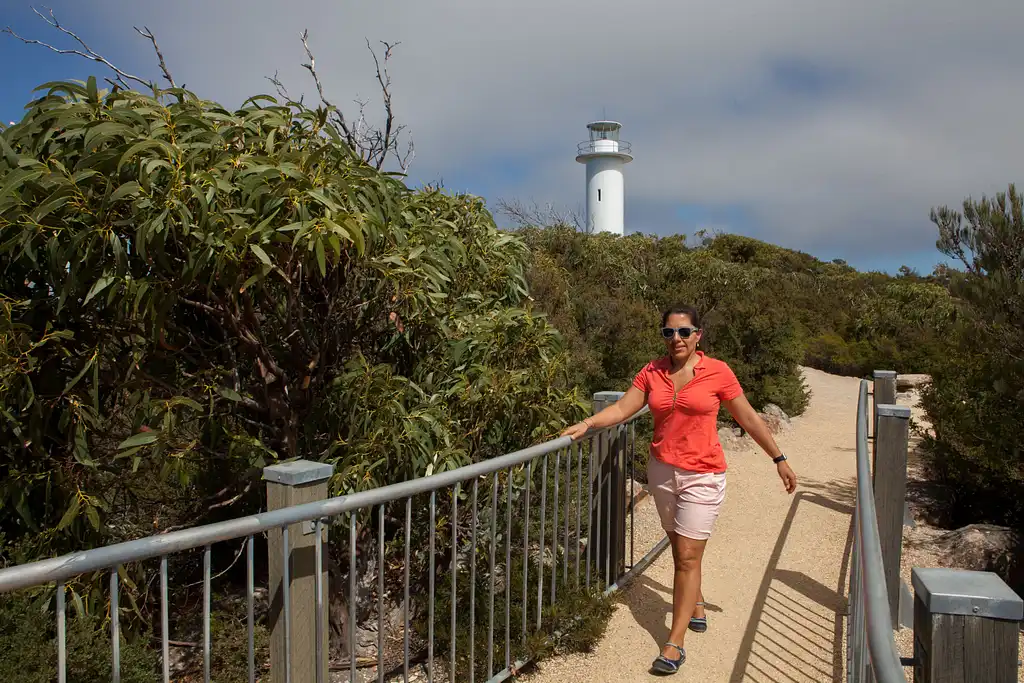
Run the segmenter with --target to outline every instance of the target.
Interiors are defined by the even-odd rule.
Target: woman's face
[[[668,318],[662,330],[663,338],[665,339],[666,349],[669,356],[676,360],[684,361],[690,357],[696,349],[701,333],[693,324],[688,315],[684,314],[672,314]]]

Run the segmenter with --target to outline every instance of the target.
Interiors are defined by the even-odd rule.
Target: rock
[[[918,390],[932,381],[930,375],[924,374],[899,374],[896,381],[898,391]]]
[[[791,418],[778,406],[769,402],[759,414],[768,426],[772,434],[776,434],[789,428],[791,424]]]
[[[1024,568],[1020,560],[1021,536],[1011,528],[984,524],[973,524],[942,534],[933,541],[933,547],[938,553],[940,562],[944,567],[981,571],[991,571],[996,573],[1006,581],[1014,590],[1019,590],[1024,576]]]
[[[725,449],[736,446],[742,437],[742,430],[726,427],[722,427],[718,429],[719,441]]]

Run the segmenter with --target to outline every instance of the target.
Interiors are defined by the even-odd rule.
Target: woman
[[[796,489],[797,478],[766,425],[747,400],[730,366],[697,350],[701,337],[699,315],[691,306],[681,306],[663,313],[661,332],[665,340],[667,355],[648,364],[637,374],[631,387],[618,402],[562,432],[576,441],[588,432],[624,422],[648,404],[655,422],[648,466],[648,484],[672,548],[674,564],[672,623],[668,639],[652,666],[653,673],[674,674],[685,660],[684,639],[687,627],[700,633],[708,628],[701,593],[701,560],[725,494],[727,464],[717,433],[717,415],[723,403],[737,422],[771,458],[788,494]]]

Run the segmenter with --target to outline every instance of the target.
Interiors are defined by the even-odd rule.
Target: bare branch
[[[578,230],[584,230],[584,220],[580,209],[564,210],[558,209],[550,203],[543,207],[534,202],[530,207],[517,200],[511,200],[499,199],[495,205],[497,211],[509,218],[519,227],[543,227],[557,225],[565,225],[573,227]]]
[[[392,135],[394,123],[394,116],[390,89],[391,81],[387,68],[387,64],[391,56],[392,49],[400,43],[390,44],[384,41],[380,41],[384,48],[383,68],[368,39],[366,41],[367,47],[373,57],[375,63],[377,80],[381,88],[385,111],[385,125],[382,138],[379,142],[380,154],[375,167],[380,170],[392,145]]]
[[[280,79],[276,70],[273,77],[264,77],[272,84],[273,84],[278,95],[281,98],[286,102],[290,102],[293,101],[286,87]],[[304,96],[300,96],[298,104],[302,104]]]
[[[150,40],[158,59],[158,63],[164,77],[172,88],[176,87],[175,82],[170,72],[163,55],[158,45],[154,34],[148,28],[144,26],[142,31],[137,27],[132,27],[142,36]]]
[[[147,87],[154,88],[154,83],[128,73],[120,69],[104,57],[90,48],[79,35],[59,23],[52,9],[48,10],[49,18],[41,13],[33,7],[33,12],[49,25],[62,33],[71,37],[81,46],[82,50],[74,49],[62,49],[39,40],[26,38],[19,35],[9,26],[2,31],[27,44],[39,45],[59,54],[77,55],[86,59],[104,64],[116,74],[116,80],[126,89],[131,89],[127,81],[133,81]]]
[[[314,80],[321,102],[335,111],[337,121],[348,143],[354,150],[357,148],[354,136],[350,130],[342,112],[339,110],[326,98],[323,86],[315,67],[315,58],[308,43],[308,29],[304,29],[300,35],[300,39],[308,59],[308,63],[301,65],[309,71]]]
[[[368,101],[357,99],[358,117],[351,123],[340,109],[327,99],[323,83],[316,68],[315,57],[309,44],[308,29],[299,34],[308,62],[301,65],[312,75],[321,102],[331,109],[332,120],[341,130],[347,144],[362,159],[379,170],[383,168],[390,156],[394,155],[403,173],[407,171],[415,155],[411,135],[404,154],[400,152],[398,140],[406,127],[396,123],[392,102],[391,80],[387,65],[393,51],[400,43],[380,42],[384,47],[383,55],[378,56],[367,39],[367,44],[375,63],[377,81],[381,89],[385,118],[383,128],[378,128],[368,123],[365,112]],[[279,82],[276,77],[270,81],[277,86]]]

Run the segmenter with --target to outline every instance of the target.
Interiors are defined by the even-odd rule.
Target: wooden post
[[[882,558],[893,629],[899,629],[900,571],[907,479],[907,462],[910,407],[888,404],[876,404],[877,429],[875,439],[876,454],[873,487]]]
[[[289,593],[291,630],[288,640],[290,648],[291,683],[313,683],[316,679],[316,601],[315,578],[316,567],[314,522],[292,524],[288,527],[289,553]],[[303,460],[299,460],[265,467],[263,477],[267,484],[268,511],[328,499],[328,479],[333,475],[333,465]],[[268,531],[269,579],[269,624],[271,632],[271,682],[281,683],[285,682],[285,623],[282,585],[285,559],[282,529]],[[322,658],[319,664],[326,678],[328,659],[328,615],[327,524],[323,528],[322,564],[320,568],[323,583]]]
[[[623,435],[615,436],[616,431],[613,427],[605,435],[595,439],[594,446],[597,465],[596,479],[592,487],[594,517],[593,526],[595,539],[591,539],[590,545],[598,576],[604,577],[605,585],[610,585],[624,572],[625,554],[626,490],[625,483],[625,452]],[[624,392],[604,391],[593,395],[593,409],[594,415],[623,397]],[[600,500],[601,519],[597,520],[598,500]],[[606,567],[610,569],[611,576],[607,576]]]
[[[1018,639],[1019,623],[1024,615],[1024,602],[995,573],[935,568],[913,568],[912,581],[915,591],[914,614],[914,683],[1015,683],[1018,679]]]
[[[877,408],[880,404],[896,404],[896,372],[891,370],[874,370],[873,375],[873,389],[871,435],[875,440],[872,447],[872,472],[874,472],[874,463],[877,452]]]

